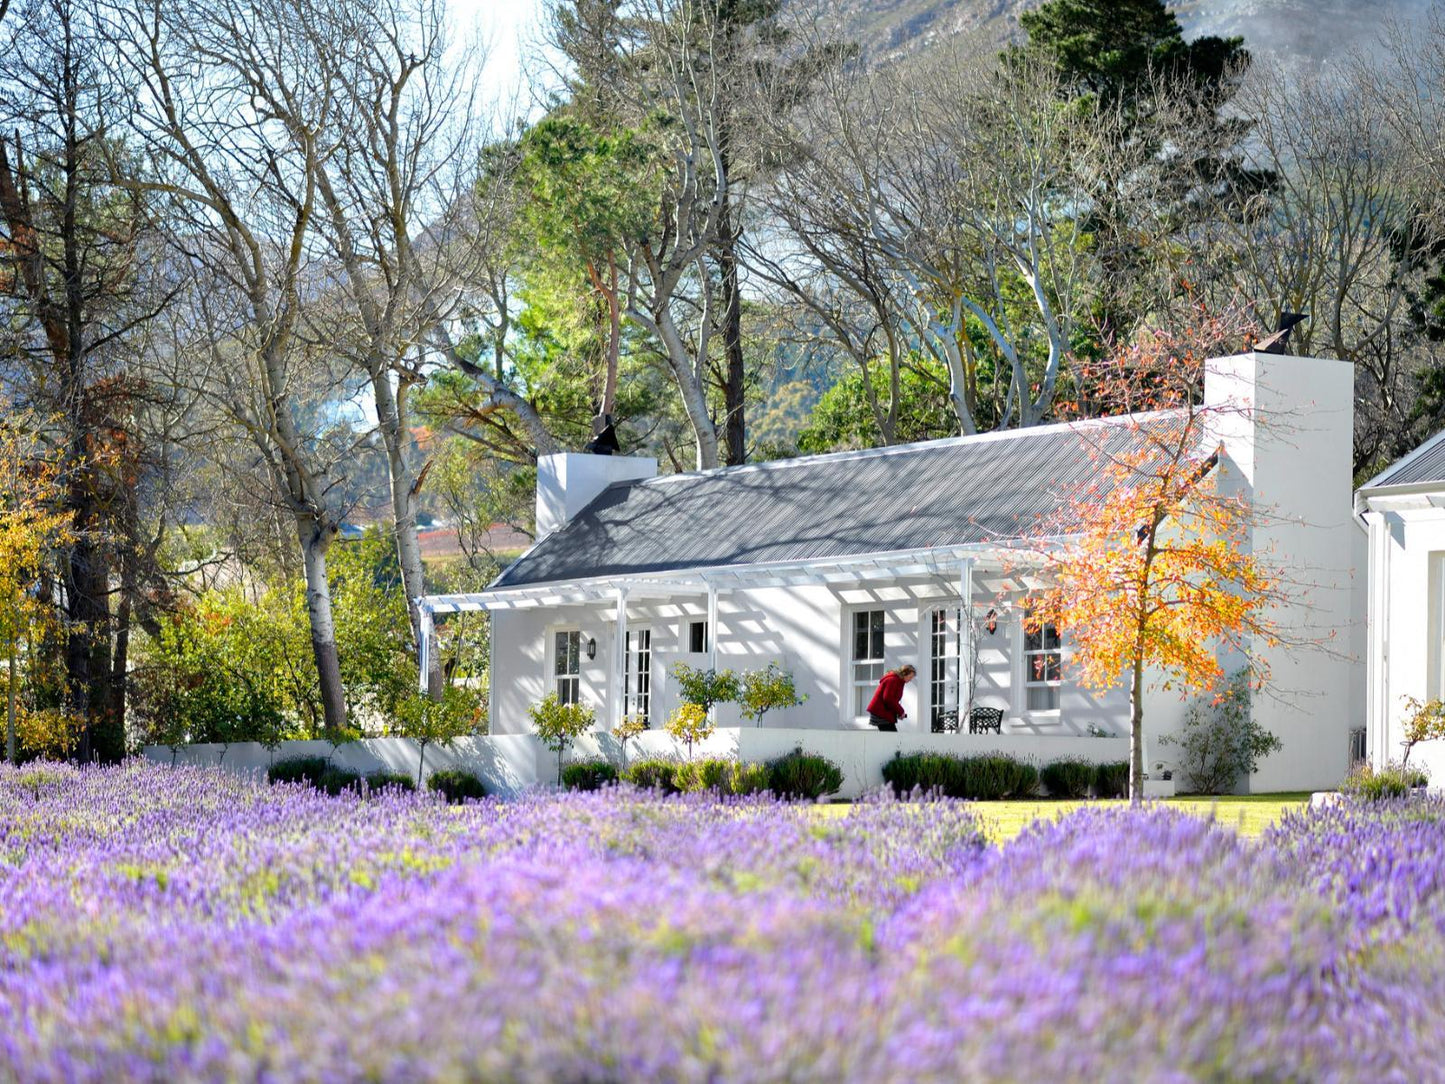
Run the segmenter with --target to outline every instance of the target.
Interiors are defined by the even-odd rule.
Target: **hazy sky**
[[[455,19],[457,33],[464,34],[473,26],[479,28],[484,41],[490,46],[486,76],[489,91],[499,96],[510,96],[522,85],[525,56],[535,48],[544,0],[448,0]]]

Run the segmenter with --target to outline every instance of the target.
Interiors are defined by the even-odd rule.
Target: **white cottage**
[[[768,755],[801,743],[849,761],[867,779],[896,748],[1006,749],[1047,758],[1072,753],[1096,759],[1123,759],[1129,710],[1125,686],[1096,694],[1071,680],[1069,638],[1025,632],[1018,601],[1023,586],[1009,544],[1097,476],[1100,457],[1127,451],[1144,427],[1169,421],[1159,415],[1091,421],[661,477],[652,459],[576,454],[543,457],[537,474],[537,542],[481,593],[423,599],[428,615],[484,608],[492,613],[492,733],[527,733],[527,707],[550,692],[594,705],[604,730],[637,713],[658,726],[677,701],[668,673],[674,663],[742,670],[777,663],[792,672],[806,704],[767,716],[764,729],[752,728],[731,704],[718,709],[718,723],[744,757]],[[1248,783],[1256,791],[1335,785],[1348,767],[1350,721],[1362,712],[1351,654],[1356,596],[1351,571],[1363,556],[1363,538],[1351,522],[1352,369],[1341,362],[1250,353],[1211,362],[1205,399],[1243,408],[1222,414],[1209,443],[1223,450],[1217,471],[1268,510],[1250,544],[1276,553],[1293,579],[1312,585],[1283,619],[1305,638],[1335,636],[1320,647],[1270,653],[1276,694],[1257,699],[1255,713],[1285,744]],[[908,662],[921,676],[908,687],[900,735],[881,734],[868,727],[864,707],[883,670]],[[1168,760],[1156,738],[1177,728],[1184,708],[1177,695],[1160,691],[1145,708],[1149,760]],[[974,728],[997,719],[998,733],[969,733]]]

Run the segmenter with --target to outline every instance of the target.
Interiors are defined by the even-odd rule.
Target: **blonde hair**
[[[916,667],[911,664],[906,664],[896,668],[889,672],[901,678],[916,675],[918,671]]]

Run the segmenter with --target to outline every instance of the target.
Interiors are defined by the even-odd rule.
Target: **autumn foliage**
[[[1141,797],[1143,694],[1151,674],[1163,687],[1185,692],[1221,692],[1226,682],[1223,661],[1234,651],[1278,644],[1280,633],[1270,614],[1282,597],[1280,577],[1265,556],[1254,551],[1248,536],[1256,511],[1239,492],[1216,436],[1216,420],[1233,407],[1203,407],[1196,400],[1206,362],[1202,354],[1176,338],[1162,336],[1141,342],[1113,360],[1097,389],[1116,401],[1156,409],[1115,422],[1134,431],[1128,452],[1097,453],[1100,460],[1095,482],[1038,531],[1030,562],[1043,585],[1030,596],[1028,623],[1033,630],[1050,623],[1067,635],[1072,646],[1071,664],[1080,683],[1095,690],[1113,687],[1123,674],[1131,690],[1131,796]],[[1258,651],[1249,652],[1255,682],[1264,679]]]

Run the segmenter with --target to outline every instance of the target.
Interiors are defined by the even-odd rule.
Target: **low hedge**
[[[896,793],[906,796],[914,791],[939,792],[948,797],[987,800],[1029,797],[1037,791],[1040,773],[1034,764],[1005,755],[993,754],[962,756],[954,754],[924,752],[897,755],[883,766],[883,777]]]
[[[273,762],[267,769],[267,778],[269,783],[302,783],[316,788],[330,767],[330,759],[320,756],[296,756]]]
[[[1124,798],[1128,796],[1129,788],[1129,763],[1125,761],[1100,763],[1095,766],[1094,779],[1095,796],[1099,798]]]
[[[595,791],[617,780],[618,776],[616,768],[606,760],[590,759],[566,764],[562,771],[562,779],[564,786],[568,789],[583,791]]]
[[[410,791],[416,791],[416,782],[413,776],[408,773],[399,772],[390,770],[378,770],[370,773],[365,777],[368,787],[373,790],[388,788]]]
[[[349,789],[359,791],[362,777],[360,772],[349,769],[333,766],[327,768],[320,776],[315,785],[329,795],[334,797]]]
[[[486,798],[486,790],[480,779],[471,772],[459,769],[441,769],[433,772],[427,779],[427,789],[439,792],[444,796],[448,803],[457,804],[467,800]]]
[[[815,800],[836,793],[842,788],[844,774],[838,765],[825,756],[805,752],[799,748],[767,763],[767,786],[777,797]]]
[[[1057,759],[1045,765],[1040,771],[1040,780],[1051,797],[1073,799],[1087,798],[1095,779],[1096,769],[1093,763],[1074,757]]]

